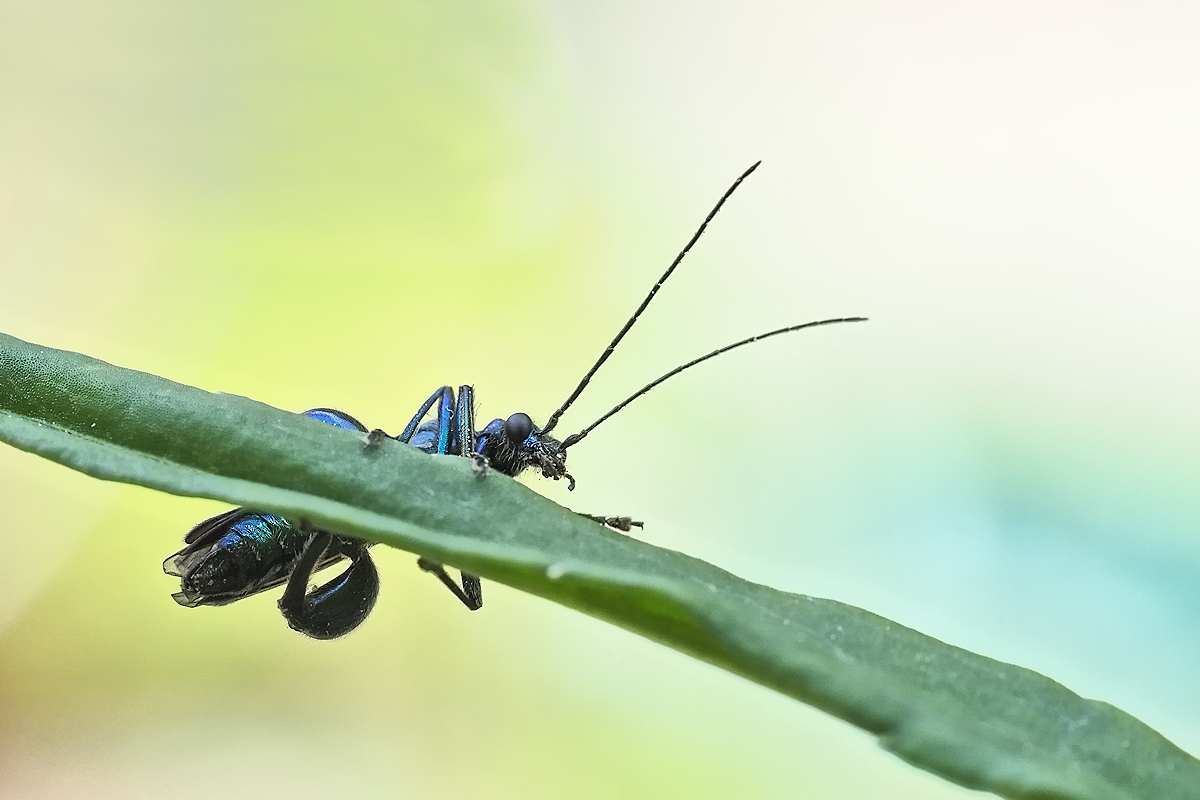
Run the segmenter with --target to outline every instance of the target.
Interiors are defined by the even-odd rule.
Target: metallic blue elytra
[[[335,638],[355,629],[371,612],[380,584],[365,541],[311,528],[305,523],[247,509],[234,509],[201,522],[186,535],[184,548],[164,561],[164,570],[182,581],[175,600],[184,606],[223,605],[281,584],[287,584],[278,606],[292,628],[315,638]],[[616,348],[737,187],[759,166],[757,162],[742,174],[724,194],[652,289],[565,401],[540,428],[524,412],[491,421],[478,432],[474,427],[474,394],[471,385],[460,386],[457,396],[451,386],[442,386],[422,404],[396,440],[430,454],[458,455],[473,459],[480,476],[490,469],[514,477],[531,466],[550,479],[567,479],[572,490],[576,482],[566,470],[566,450],[582,441],[592,430],[665,381],[701,363],[738,348],[779,335],[830,324],[865,321],[862,317],[832,318],[783,327],[734,342],[678,366],[638,390],[588,426],[560,441],[549,434]],[[417,566],[433,574],[471,611],[483,606],[480,578],[462,572],[460,586],[441,565],[421,557]],[[329,425],[366,434],[363,444],[368,451],[390,437],[380,429],[369,431],[354,417],[335,409],[319,408],[305,412],[306,416]],[[335,578],[310,591],[309,581],[313,573],[347,559],[351,564]],[[643,525],[627,517],[583,516],[623,532]]]

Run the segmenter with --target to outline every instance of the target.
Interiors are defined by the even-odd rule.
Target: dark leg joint
[[[472,461],[472,470],[477,477],[482,478],[486,476],[490,470],[490,464],[487,457],[480,453],[472,452],[469,457]]]

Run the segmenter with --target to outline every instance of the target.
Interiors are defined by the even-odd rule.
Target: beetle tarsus
[[[486,477],[490,470],[490,463],[487,457],[481,453],[476,452],[470,454],[472,465],[472,470],[475,475],[480,478]]]
[[[624,532],[630,532],[634,526],[644,530],[644,522],[635,520],[628,516],[611,516],[593,515],[580,512],[575,512],[580,516],[584,517],[605,526]]]

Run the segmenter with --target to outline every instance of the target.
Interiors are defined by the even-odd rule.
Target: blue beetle
[[[181,589],[172,597],[183,606],[224,605],[284,583],[288,584],[278,605],[291,628],[317,639],[337,638],[356,628],[372,610],[378,595],[379,579],[365,540],[313,529],[279,516],[236,508],[202,521],[185,536],[185,547],[165,560],[164,572],[181,579]],[[483,469],[492,469],[514,477],[529,466],[539,467],[544,477],[568,479],[573,489],[574,481],[565,469],[565,453],[557,440],[535,429],[531,418],[523,412],[490,422],[482,431],[473,431],[473,392],[471,386],[461,386],[456,400],[452,387],[442,387],[427,400],[396,439],[428,453],[471,456]],[[437,576],[470,611],[482,608],[482,589],[478,577],[462,572],[460,586],[440,564],[421,557],[418,567]],[[365,433],[367,446],[373,446],[388,435],[378,428],[370,432],[357,419],[337,409],[316,408],[302,415],[334,426]],[[351,563],[339,576],[313,590],[308,587],[313,573],[346,559]],[[423,420],[436,405],[435,419]]]
[[[183,606],[223,605],[286,582],[279,606],[290,627],[315,639],[339,638],[358,626],[372,610],[378,594],[379,579],[365,540],[310,528],[306,524],[247,509],[234,509],[201,522],[185,536],[185,547],[165,560],[164,572],[181,579],[181,589],[172,597]],[[560,441],[549,435],[565,411],[574,403],[737,187],[760,165],[756,162],[731,185],[629,319],[565,401],[540,428],[523,411],[492,421],[477,432],[474,427],[474,393],[471,386],[461,386],[456,397],[451,386],[440,387],[422,405],[396,440],[431,454],[449,454],[472,458],[479,473],[492,469],[512,477],[531,467],[539,470],[545,478],[567,479],[569,490],[576,484],[566,468],[566,450],[583,440],[593,429],[666,380],[698,364],[732,350],[777,335],[829,324],[865,321],[863,317],[832,318],[788,326],[737,341],[678,366],[638,390],[588,426]],[[472,612],[482,607],[480,578],[461,572],[461,585],[439,564],[421,557],[417,566],[434,575]],[[317,408],[303,414],[327,424],[364,433],[367,447],[377,446],[387,434],[378,428],[369,432],[356,418],[335,409]],[[347,559],[351,564],[335,578],[316,588],[308,588],[312,573]],[[624,532],[643,524],[626,517],[583,516]]]

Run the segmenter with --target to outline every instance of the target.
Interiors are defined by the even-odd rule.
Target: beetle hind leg
[[[378,596],[379,584],[378,574],[364,543],[353,552],[347,554],[352,563],[343,572],[325,584],[309,591],[309,581],[315,568],[333,542],[333,534],[319,530],[311,535],[299,560],[289,577],[285,591],[279,601],[279,608],[292,629],[316,639],[332,639],[345,635],[363,622],[372,609]]]

